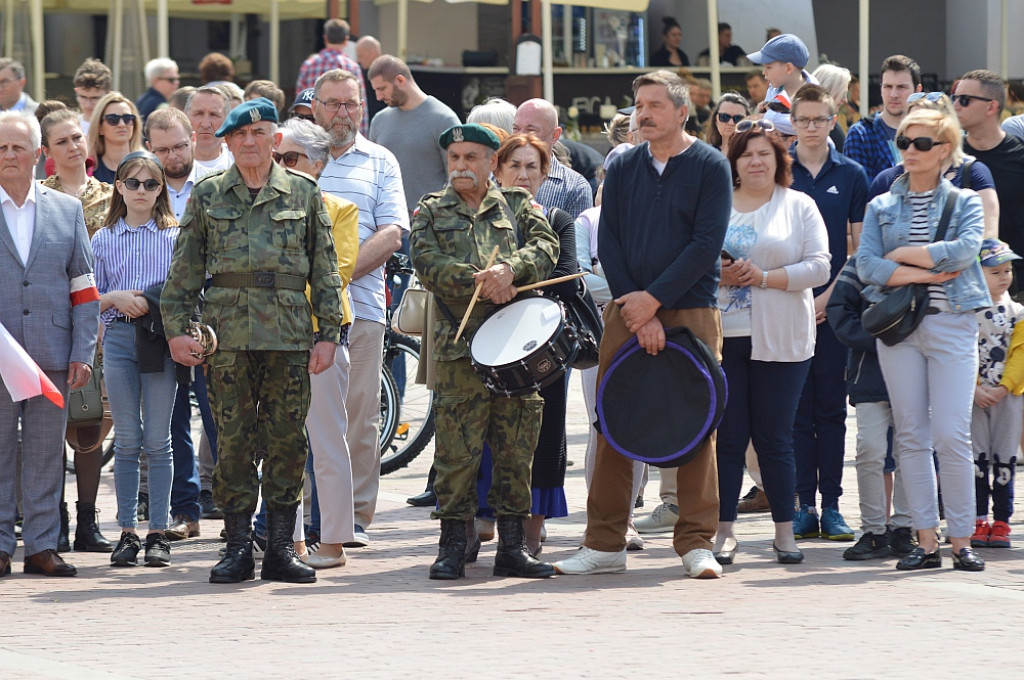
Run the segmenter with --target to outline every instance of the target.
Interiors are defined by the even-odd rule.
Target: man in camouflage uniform
[[[531,504],[531,465],[540,430],[543,401],[536,393],[509,398],[488,391],[471,364],[468,340],[495,305],[510,302],[519,286],[545,279],[553,269],[558,255],[558,239],[527,192],[517,188],[500,190],[487,179],[497,166],[498,136],[480,125],[456,125],[443,133],[438,141],[446,151],[450,184],[445,190],[425,195],[414,214],[410,239],[413,263],[420,279],[442,304],[434,334],[434,357],[437,361],[434,405],[436,421],[435,484],[439,510],[432,515],[442,521],[438,557],[430,569],[431,579],[454,579],[464,576],[467,544],[467,522],[471,524],[477,506],[476,481],[485,437],[494,451],[494,480],[488,504],[496,509],[499,538],[494,570],[495,576],[546,577],[555,574],[552,567],[533,558],[526,550],[523,525]],[[481,296],[458,343],[455,339],[458,323],[468,306],[476,285],[480,285]],[[499,248],[495,265],[483,270],[495,246]],[[518,247],[517,230],[523,235],[524,247]]]
[[[203,320],[218,334],[218,350],[207,359],[210,399],[219,434],[219,460],[213,476],[213,493],[224,513],[228,542],[224,558],[212,569],[210,582],[231,583],[255,578],[250,522],[257,505],[259,481],[255,452],[257,446],[264,448],[262,492],[268,506],[269,542],[261,573],[262,579],[304,583],[316,581],[315,572],[296,557],[291,538],[302,487],[307,448],[304,426],[310,399],[309,373],[317,374],[333,364],[341,326],[341,285],[331,227],[317,184],[309,177],[286,169],[272,162],[272,147],[280,141],[275,106],[263,97],[235,107],[216,134],[226,139],[235,161],[231,168],[198,181],[181,221],[181,232],[160,304],[172,357],[181,364],[199,365],[202,347],[185,332],[208,270],[213,278],[206,294]],[[319,340],[314,346],[311,312],[305,293],[307,281],[311,288],[312,311],[319,321]]]

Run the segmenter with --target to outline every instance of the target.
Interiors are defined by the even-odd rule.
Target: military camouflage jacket
[[[520,286],[546,279],[558,259],[559,241],[538,206],[533,203],[528,192],[517,188],[500,190],[492,183],[478,210],[471,209],[450,186],[443,191],[427,194],[421,199],[413,218],[410,237],[411,255],[416,272],[424,286],[446,304],[454,317],[454,326],[439,312],[434,332],[434,355],[437,360],[451,360],[469,356],[468,341],[492,307],[478,302],[459,342],[454,342],[456,331],[475,289],[473,274],[484,268],[495,245],[500,247],[495,263],[509,262],[514,272],[514,285]],[[518,249],[516,232],[499,203],[502,193],[517,221],[525,246]]]
[[[208,271],[211,275],[265,271],[305,277],[311,286],[312,313],[317,316],[322,340],[338,343],[342,316],[341,283],[331,225],[317,185],[309,176],[272,165],[269,178],[254,202],[236,166],[204,178],[196,183],[180,224],[181,230],[160,305],[168,338],[183,335]],[[203,320],[215,330],[221,350],[308,350],[312,345],[313,333],[310,302],[303,291],[279,288],[213,286],[206,292]]]

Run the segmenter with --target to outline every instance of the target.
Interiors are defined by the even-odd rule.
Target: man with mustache
[[[365,103],[361,97],[358,77],[348,71],[334,68],[316,79],[312,109],[315,122],[326,130],[331,138],[330,157],[318,181],[323,191],[355,203],[359,209],[359,251],[350,287],[355,317],[349,333],[350,371],[346,408],[348,423],[346,439],[351,457],[355,519],[352,540],[344,542],[344,547],[362,547],[370,544],[367,532],[375,512],[379,486],[380,464],[378,425],[380,414],[380,381],[385,323],[385,298],[384,263],[401,246],[402,236],[409,234],[409,219],[400,167],[394,155],[384,147],[369,141],[358,131]]]
[[[559,250],[558,239],[527,192],[518,188],[500,190],[488,179],[497,166],[498,136],[480,124],[455,125],[440,135],[439,144],[446,152],[450,183],[444,190],[425,195],[414,213],[410,240],[413,263],[423,285],[434,294],[438,311],[434,332],[436,445],[434,490],[438,498],[438,510],[431,516],[442,521],[439,553],[429,572],[430,579],[453,580],[464,576],[468,551],[475,558],[475,549],[467,550],[467,536],[477,508],[476,483],[485,436],[493,451],[493,482],[487,504],[496,510],[499,539],[493,575],[539,578],[555,575],[552,566],[534,559],[526,549],[524,523],[531,506],[531,465],[540,432],[543,399],[535,392],[510,398],[490,392],[471,364],[468,340],[492,310],[516,297],[516,287],[545,279],[555,267]],[[454,338],[477,285],[481,294],[459,341]],[[483,270],[496,246],[499,252],[493,265]]]

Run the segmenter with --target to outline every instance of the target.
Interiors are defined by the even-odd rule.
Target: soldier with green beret
[[[211,404],[218,429],[219,457],[213,480],[214,497],[224,512],[228,543],[224,557],[211,571],[210,582],[233,583],[254,578],[250,519],[256,509],[259,487],[256,448],[264,449],[262,489],[268,508],[269,542],[260,578],[301,583],[316,581],[315,572],[296,556],[291,538],[302,488],[307,449],[304,424],[310,401],[309,374],[318,374],[333,364],[342,324],[341,285],[330,221],[317,185],[311,178],[273,163],[272,148],[279,140],[276,106],[260,97],[234,108],[218,131],[235,158],[232,167],[197,182],[181,222],[181,232],[161,301],[161,311],[173,359],[188,366],[202,363],[202,347],[186,331],[208,271],[212,275],[202,318],[217,333],[218,350],[206,359]],[[314,344],[312,314],[318,318],[319,338]],[[307,281],[312,291],[308,301],[305,293]]]
[[[434,358],[437,362],[434,405],[436,421],[435,465],[437,476],[434,485],[439,507],[432,517],[442,520],[439,553],[429,572],[432,579],[454,579],[464,576],[467,547],[467,523],[471,526],[477,505],[476,482],[485,437],[492,447],[494,458],[494,481],[488,502],[496,510],[499,538],[494,575],[542,578],[555,574],[552,566],[534,559],[526,549],[523,524],[531,505],[531,463],[539,436],[543,401],[537,393],[508,398],[488,391],[472,366],[468,341],[494,306],[512,301],[517,287],[546,279],[556,264],[559,241],[528,192],[518,188],[498,189],[489,179],[497,164],[498,136],[480,125],[455,125],[440,136],[439,142],[446,150],[450,185],[445,190],[425,195],[414,213],[410,236],[412,260],[421,282],[439,301],[438,322],[434,329]],[[474,306],[463,336],[456,342],[456,330],[478,284],[481,300]],[[495,246],[499,248],[494,266],[484,269]]]

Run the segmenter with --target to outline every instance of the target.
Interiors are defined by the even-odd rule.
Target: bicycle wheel
[[[390,339],[391,344],[385,359],[385,367],[394,368],[397,362],[403,370],[397,373],[405,378],[395,383],[401,398],[400,414],[395,434],[386,447],[382,448],[381,474],[387,474],[408,466],[426,447],[434,433],[433,394],[426,386],[415,382],[419,361],[420,343],[417,339],[393,332]]]
[[[387,450],[396,434],[399,425],[400,407],[400,399],[398,387],[388,367],[385,363],[382,367],[381,380],[381,411],[379,429],[379,446],[382,453]]]

